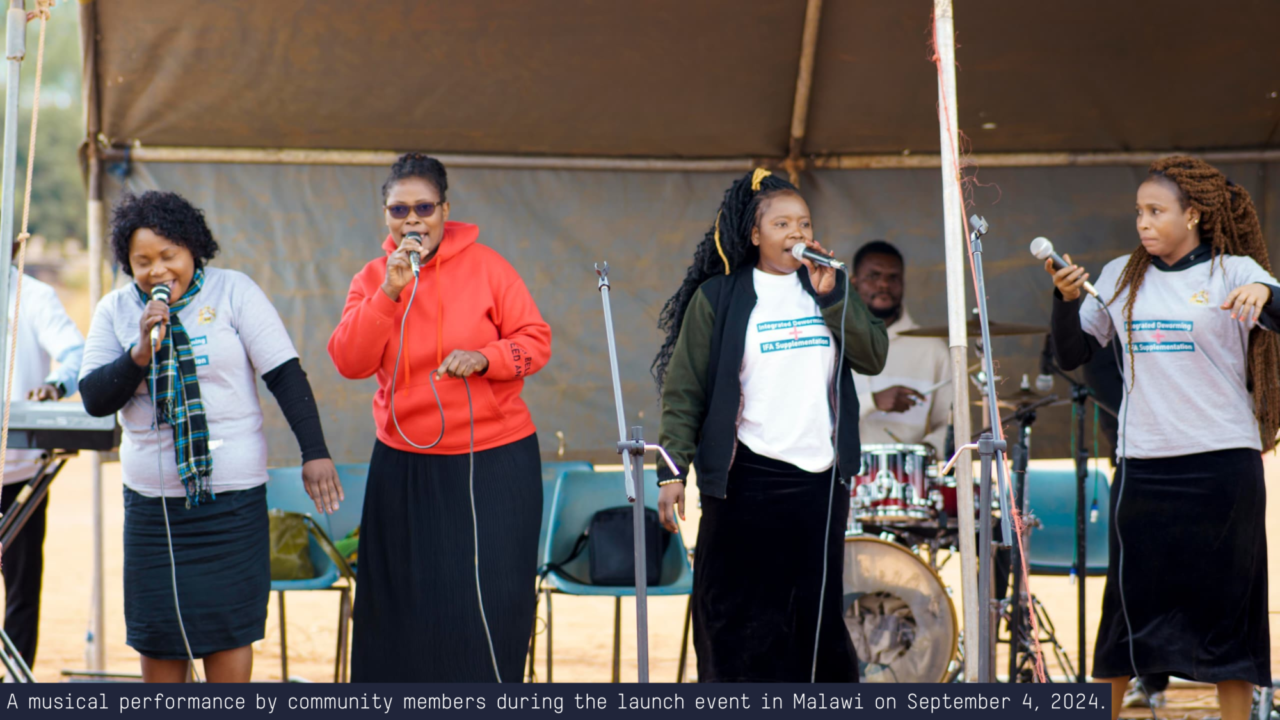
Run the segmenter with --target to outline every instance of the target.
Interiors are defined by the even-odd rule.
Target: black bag
[[[569,556],[562,561],[548,565],[542,573],[555,569],[576,582],[582,582],[562,569],[586,549],[588,553],[589,584],[600,586],[630,586],[635,584],[635,570],[633,528],[633,508],[628,505],[597,511],[585,531],[579,538]],[[646,507],[644,517],[646,552],[646,576],[648,585],[657,585],[660,579],[662,558],[672,535],[661,527],[657,511]]]

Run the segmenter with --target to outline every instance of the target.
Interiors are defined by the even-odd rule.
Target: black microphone
[[[1056,269],[1061,269],[1070,265],[1055,252],[1051,241],[1044,237],[1037,237],[1030,243],[1030,250],[1033,255],[1041,260],[1052,258]],[[1086,281],[1082,286],[1085,291],[1096,298],[1098,297],[1098,293],[1090,283]]]
[[[410,251],[409,257],[415,278],[419,275],[420,267],[420,253],[415,251]],[[412,239],[421,243],[422,238],[421,234],[417,232],[410,232],[405,235],[405,239]]]
[[[1046,334],[1041,354],[1040,361],[1039,374],[1035,381],[1036,390],[1041,393],[1048,393],[1053,389],[1054,381],[1053,371],[1054,367],[1052,337],[1050,334]]]
[[[171,289],[168,284],[161,284],[155,286],[151,292],[150,301],[159,301],[168,305],[171,297]],[[153,349],[157,347],[160,341],[159,333],[164,322],[160,322],[152,326],[150,332],[150,338]]]
[[[790,252],[796,260],[802,260],[806,259],[812,262],[830,267],[836,269],[848,271],[846,265],[842,262],[834,258],[823,255],[812,250],[802,243],[798,243],[791,248]]]

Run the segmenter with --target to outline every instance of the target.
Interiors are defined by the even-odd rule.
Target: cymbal
[[[989,325],[990,336],[1042,335],[1048,332],[1047,328],[1037,325],[1013,323],[1004,323],[992,321]],[[913,337],[932,337],[945,338],[949,337],[949,326],[920,327],[900,332],[899,335]],[[977,318],[971,318],[967,323],[967,331],[970,338],[981,337],[981,331]]]

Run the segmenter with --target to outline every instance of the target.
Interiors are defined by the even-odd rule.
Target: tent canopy
[[[728,184],[755,162],[776,163],[789,155],[804,48],[807,0],[467,0],[85,1],[81,4],[89,132],[109,145],[195,152],[134,153],[101,183],[108,204],[122,191],[161,188],[181,192],[204,210],[223,248],[217,264],[250,273],[280,309],[317,392],[332,452],[342,461],[366,460],[373,432],[368,413],[375,382],[340,379],[324,349],[353,275],[381,251],[380,185],[392,150],[423,150],[448,157],[454,218],[479,223],[484,241],[517,266],[555,333],[553,362],[525,387],[545,455],[556,455],[562,431],[568,457],[615,459],[612,396],[592,260],[614,265],[614,315],[628,418],[656,438],[658,406],[648,366],[662,339],[656,327],[658,309],[674,291]],[[1269,238],[1279,237],[1280,145],[1280,3],[1270,0],[1230,0],[1220,3],[1082,0],[1069,5],[956,0],[960,127],[985,158],[971,210],[987,215],[993,229],[985,253],[994,320],[1048,325],[1047,281],[1025,249],[1029,238],[1045,234],[1095,270],[1133,245],[1132,191],[1142,177],[1141,156],[1108,162],[1129,167],[995,167],[1043,163],[1025,153],[1240,150],[1213,160],[1254,194]],[[931,1],[824,0],[811,53],[814,68],[798,157],[812,160],[800,178],[823,243],[845,258],[873,237],[894,241],[907,257],[907,304],[921,324],[945,323],[940,182],[937,169],[854,172],[858,159],[876,158],[876,167],[926,161],[938,150],[937,77],[929,52]],[[995,340],[1005,393],[1038,367],[1041,337]],[[1068,408],[1046,409],[1037,428],[1037,457],[1068,455]],[[265,402],[273,463],[296,462],[293,439],[273,403]],[[253,149],[299,151],[287,166],[259,165],[273,156]],[[343,155],[308,150],[376,151]]]
[[[648,0],[626,3],[591,0],[275,0],[271,2],[182,0],[82,2],[92,59],[90,75],[100,99],[100,129],[111,142],[163,146],[358,149],[429,149],[436,153],[698,158],[787,156],[806,8],[805,0]],[[1275,147],[1280,139],[1280,46],[1272,37],[1280,22],[1280,5],[1272,0],[1234,0],[1224,3],[1088,0],[1069,4],[965,0],[956,6],[960,125],[978,152],[1103,151]],[[821,15],[803,155],[938,151],[936,74],[928,53],[931,3],[826,0]]]

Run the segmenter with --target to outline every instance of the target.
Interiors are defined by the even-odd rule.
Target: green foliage
[[[86,193],[80,166],[78,150],[84,135],[84,119],[81,93],[78,3],[63,1],[55,7],[47,29],[35,166],[32,184],[32,201],[30,231],[56,243],[68,238],[84,239]],[[27,24],[27,55],[22,68],[16,197],[14,212],[16,233],[20,228],[22,194],[24,190],[39,32],[39,20]],[[0,70],[0,90],[8,73]],[[0,120],[5,112],[0,102]]]

